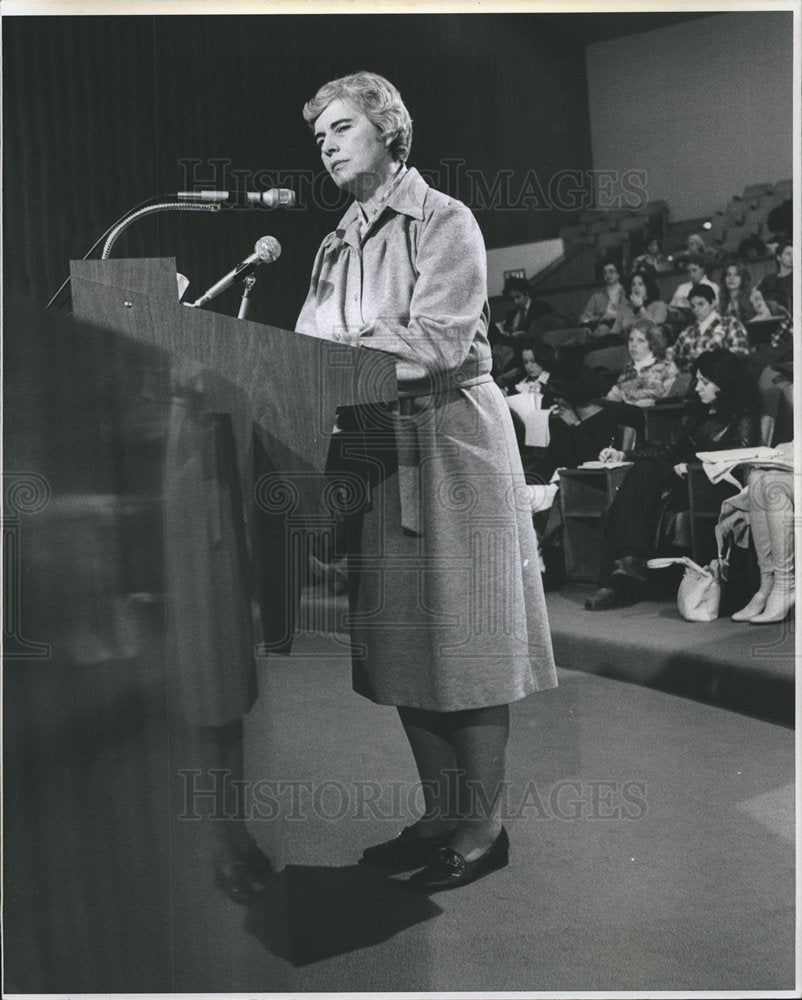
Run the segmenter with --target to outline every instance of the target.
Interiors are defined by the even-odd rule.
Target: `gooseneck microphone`
[[[234,284],[239,282],[251,274],[262,264],[274,262],[281,255],[281,246],[278,240],[268,235],[260,238],[255,245],[254,252],[242,261],[238,265],[206,291],[202,296],[192,303],[193,307],[201,307]]]
[[[296,195],[292,189],[282,188],[272,188],[263,192],[222,191],[206,190],[177,192],[176,197],[182,201],[189,201],[215,203],[223,205],[251,205],[269,208],[284,207],[293,207],[296,202]]]

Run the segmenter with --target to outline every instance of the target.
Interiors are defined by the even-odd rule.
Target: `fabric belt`
[[[442,403],[459,399],[466,389],[494,381],[489,372],[464,381],[445,383],[442,390],[400,395],[397,408],[394,412],[394,421],[398,459],[398,472],[402,527],[404,531],[419,536],[423,536],[423,523],[421,507],[422,479],[422,466],[424,461],[433,458],[437,450],[437,432],[438,412]],[[426,405],[421,401],[426,397],[431,397],[432,405]]]

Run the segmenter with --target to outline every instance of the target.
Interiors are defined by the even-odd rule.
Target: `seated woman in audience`
[[[706,272],[707,266],[705,259],[700,256],[690,256],[687,261],[685,269],[687,274],[688,280],[680,284],[675,291],[669,304],[669,309],[687,313],[690,309],[690,291],[696,285],[702,284],[710,287],[714,293],[714,301],[718,301],[719,293],[719,286],[708,277]]]
[[[523,378],[510,389],[509,396],[522,395],[534,396],[538,409],[548,409],[554,404],[555,400],[548,386],[554,355],[554,350],[546,345],[527,342],[522,345],[519,354],[519,364],[524,373]]]
[[[627,344],[631,360],[604,398],[609,401],[643,407],[652,406],[658,400],[670,396],[679,372],[674,363],[667,356],[666,332],[662,326],[643,320],[637,320],[629,332]]]
[[[617,265],[612,262],[606,262],[602,268],[602,276],[604,287],[593,292],[578,320],[579,324],[593,327],[600,334],[609,332],[616,319],[619,304],[622,300],[625,293],[620,280],[620,275]]]
[[[610,332],[614,334],[627,334],[636,320],[648,320],[656,324],[665,323],[667,316],[667,306],[660,298],[659,288],[653,274],[646,272],[636,272],[624,281],[625,297],[620,300],[615,322]]]
[[[647,241],[645,252],[633,259],[630,274],[646,271],[653,273],[664,270],[667,264],[666,258],[661,254],[659,240],[653,237]]]
[[[618,416],[602,404],[598,390],[598,382],[593,373],[583,368],[555,372],[549,382],[549,387],[555,398],[555,403],[551,410],[550,433],[546,466],[541,470],[544,480],[548,480],[559,467],[575,468],[587,461],[595,461],[601,448],[608,446],[618,431]]]
[[[733,316],[743,324],[754,318],[755,310],[750,300],[751,292],[751,277],[747,268],[742,264],[736,261],[726,265],[722,273],[721,278],[719,305],[719,312],[721,316]]]
[[[553,350],[544,345],[527,342],[517,353],[517,367],[525,373],[521,380],[508,389],[507,400],[511,413],[525,475],[544,459],[549,437],[550,411],[556,400],[549,387],[550,371],[553,359]]]
[[[776,302],[790,313],[793,313],[793,243],[788,240],[783,240],[778,244],[775,255],[776,265],[776,272],[763,278],[758,286],[766,300]]]
[[[633,461],[609,510],[604,532],[599,589],[585,604],[587,610],[603,610],[636,600],[647,582],[646,562],[654,553],[658,523],[665,491],[684,491],[688,463],[695,461],[697,452],[756,446],[759,442],[760,428],[756,388],[746,360],[725,349],[718,349],[699,355],[694,366],[694,386],[687,400],[681,424],[665,443],[658,445],[646,443],[627,453],[611,448],[604,448],[598,456],[601,461]]]
[[[733,621],[747,621],[754,624],[780,622],[786,618],[794,604],[794,496],[793,473],[784,469],[754,468],[748,474],[746,495],[751,533],[760,572],[760,587],[744,608],[732,615]],[[793,464],[793,444],[790,442],[780,448],[789,464]]]

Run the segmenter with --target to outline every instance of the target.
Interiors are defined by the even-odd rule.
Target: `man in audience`
[[[504,324],[504,333],[509,334],[529,334],[532,323],[538,318],[551,312],[552,308],[548,303],[532,300],[528,282],[523,278],[512,277],[507,279],[504,288],[504,295],[512,301],[514,308],[507,313]]]
[[[719,291],[719,286],[708,278],[706,272],[706,263],[704,257],[695,255],[688,258],[686,269],[688,280],[678,286],[669,304],[670,308],[678,310],[690,310],[689,293],[694,286],[705,285],[711,288],[714,293],[714,301],[718,301]]]
[[[624,295],[624,291],[617,266],[612,262],[608,262],[603,265],[602,276],[604,287],[595,291],[590,298],[578,321],[580,325],[595,325],[597,333],[608,332],[616,320],[619,303]]]
[[[696,358],[703,353],[720,347],[737,354],[749,355],[749,343],[746,331],[738,319],[733,316],[720,316],[717,309],[715,293],[708,283],[692,285],[689,294],[690,308],[695,318],[694,322],[680,333],[672,349],[672,359],[680,372],[687,372]]]
[[[793,301],[792,297],[793,283],[793,243],[786,240],[778,244],[775,255],[777,270],[775,274],[770,274],[763,278],[758,287],[766,300],[775,302],[787,310],[789,314],[793,314]]]

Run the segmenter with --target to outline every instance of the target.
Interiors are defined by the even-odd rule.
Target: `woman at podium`
[[[309,292],[296,327],[300,332],[390,354],[395,358],[399,397],[393,405],[342,411],[339,418],[342,466],[362,481],[362,501],[345,519],[355,690],[376,703],[396,705],[424,787],[424,815],[390,841],[366,849],[361,861],[397,871],[415,871],[406,884],[427,893],[462,886],[508,863],[509,840],[501,816],[510,702],[557,685],[532,521],[512,423],[504,397],[490,377],[485,249],[478,225],[465,205],[431,188],[416,169],[407,166],[412,134],[411,118],[395,86],[378,75],[362,72],[326,83],[303,109],[324,165],[336,185],[355,197],[335,231],[325,237],[315,259]]]

